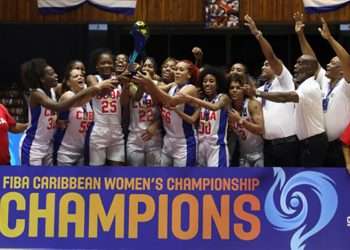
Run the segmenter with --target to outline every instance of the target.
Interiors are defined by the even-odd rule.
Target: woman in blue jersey
[[[155,100],[162,104],[161,111],[162,120],[165,131],[161,156],[161,166],[176,166],[180,167],[189,166],[195,166],[197,153],[197,133],[194,125],[199,117],[199,111],[191,105],[185,103],[185,98],[178,93],[182,93],[197,97],[198,93],[196,86],[198,71],[197,67],[193,65],[190,61],[179,61],[176,66],[175,75],[175,84],[171,86],[170,90],[166,92],[159,88],[155,82],[153,81],[148,72],[140,72],[132,79],[139,84],[143,84],[146,92],[150,93]]]
[[[54,143],[54,158],[55,164],[63,166],[64,165],[80,165],[84,163],[84,145],[86,132],[93,121],[93,112],[89,102],[83,98],[67,111],[61,112],[60,111],[57,123],[58,124]],[[86,88],[84,73],[78,69],[72,68],[70,63],[66,72],[62,86],[63,94],[59,101],[60,103],[74,96]]]
[[[128,88],[128,84],[119,84],[120,82],[115,78],[114,71],[114,62],[112,53],[108,50],[99,50],[93,60],[96,68],[96,74],[87,76],[87,82],[88,86],[98,86],[114,79],[119,83],[114,88],[114,89],[96,96],[92,100],[92,106],[94,113],[94,122],[89,131],[89,139],[86,144],[89,148],[89,157],[87,164],[95,166],[112,165],[125,165],[125,154],[124,135],[122,127],[122,104],[127,105],[128,103],[126,91],[123,90]]]
[[[232,105],[233,109],[229,112],[230,124],[237,135],[239,140],[239,145],[240,157],[239,162],[240,166],[251,167],[259,166],[260,167],[264,166],[263,143],[262,135],[264,132],[264,124],[262,108],[261,104],[254,97],[250,97],[245,94],[246,92],[250,92],[251,85],[244,82],[243,78],[239,76],[232,76],[229,88],[229,95],[232,101]]]
[[[127,146],[127,161],[130,166],[160,166],[160,160],[162,140],[160,125],[160,113],[159,106],[156,104],[149,93],[143,91],[142,85],[138,86],[131,83],[129,88],[130,104],[130,118],[128,139]],[[150,57],[147,57],[142,65],[141,70],[150,74],[150,76],[154,81],[156,72],[156,63],[154,59]]]
[[[231,101],[227,94],[227,82],[225,76],[225,72],[210,66],[206,66],[201,73],[199,79],[201,89],[204,95],[203,100],[186,94],[182,94],[186,99],[188,103],[195,103],[201,107],[200,112],[198,132],[199,143],[198,164],[201,166],[216,167],[229,167],[229,157],[227,143],[228,113],[231,106]]]
[[[21,143],[21,148],[20,152],[22,165],[52,165],[52,149],[53,135],[56,129],[57,112],[69,109],[72,106],[78,101],[84,98],[90,97],[96,95],[100,90],[112,88],[112,81],[101,86],[88,88],[71,98],[59,103],[56,100],[56,94],[53,88],[57,86],[57,75],[54,69],[49,65],[47,63],[45,59],[37,58],[24,63],[21,67],[21,75],[23,83],[30,92],[28,100],[29,120],[29,125],[22,138]]]

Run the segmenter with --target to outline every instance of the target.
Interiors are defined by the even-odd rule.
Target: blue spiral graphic
[[[331,221],[334,216],[338,206],[338,198],[337,193],[334,187],[335,185],[334,181],[327,176],[321,173],[313,171],[304,171],[297,174],[292,177],[286,182],[286,178],[285,173],[282,168],[273,168],[275,180],[266,197],[265,204],[265,214],[269,222],[274,226],[276,230],[283,231],[292,231],[296,230],[291,238],[290,245],[291,250],[304,250],[306,246],[306,241],[321,230]],[[308,186],[313,193],[318,197],[320,205],[320,215],[315,225],[311,228],[307,221],[309,210],[308,198],[300,191],[296,191],[296,187],[302,187]],[[279,195],[279,204],[275,205],[275,196]],[[309,230],[305,230],[308,225]]]

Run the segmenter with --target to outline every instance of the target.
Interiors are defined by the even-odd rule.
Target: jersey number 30
[[[211,123],[207,122],[200,121],[200,123],[198,133],[201,134],[207,134],[207,135],[211,134]]]

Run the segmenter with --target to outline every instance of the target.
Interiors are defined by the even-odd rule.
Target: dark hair
[[[145,57],[143,60],[141,68],[142,68],[144,64],[146,61],[146,60],[150,60],[153,65],[155,74],[156,74],[157,70],[157,66],[158,68],[156,60],[152,57]]]
[[[42,88],[41,78],[43,77],[45,73],[45,69],[48,65],[45,59],[41,58],[34,58],[22,64],[20,69],[21,71],[21,78],[23,85],[24,86],[26,90],[30,90],[38,88]]]
[[[209,74],[214,76],[216,80],[217,88],[217,93],[227,93],[228,91],[228,82],[225,73],[225,71],[221,69],[209,65],[205,65],[200,73],[199,78],[199,85],[203,90],[203,80],[205,76]]]
[[[128,55],[124,53],[117,53],[116,55],[115,53],[115,58],[119,56],[123,56],[127,58],[128,60]]]
[[[237,64],[242,65],[244,72],[243,70],[243,74],[244,78],[243,81],[246,83],[253,80],[254,78],[249,74],[247,65],[241,62],[235,62],[237,63],[233,63],[229,70],[230,72],[232,68],[232,66]],[[229,73],[230,81],[232,81],[232,77],[233,75]]]
[[[75,64],[80,63],[85,67],[84,63],[80,60],[76,59],[69,61],[66,67],[66,71],[68,69],[72,69]]]
[[[82,63],[83,65],[85,64],[81,61],[76,59],[71,61],[67,64],[67,65],[65,70],[62,82],[62,93],[63,93],[69,90],[71,88],[69,88],[67,83],[70,77],[70,74],[73,69],[73,66],[77,63]]]
[[[231,67],[232,69],[233,65],[238,64],[242,65],[244,69],[244,74],[248,74],[248,70],[247,65],[241,62],[236,62],[232,64],[229,71],[231,71]]]
[[[100,48],[95,50],[90,54],[89,65],[89,71],[90,73],[95,74],[96,72],[96,67],[97,63],[100,59],[103,54],[105,54],[110,55],[114,64],[114,56],[111,50],[104,48]]]
[[[230,85],[232,81],[233,82],[238,82],[242,87],[246,82],[246,80],[244,76],[236,75],[234,75],[230,77]]]
[[[163,65],[169,61],[174,61],[175,63],[175,65],[178,61],[178,60],[172,57],[167,57],[162,63],[161,67],[163,67]]]

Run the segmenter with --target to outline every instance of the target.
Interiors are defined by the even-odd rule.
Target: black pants
[[[345,167],[345,161],[342,149],[342,142],[338,139],[327,143],[329,144],[328,145],[326,159],[324,165],[324,166],[331,167]]]
[[[322,134],[315,135],[308,138],[300,141],[300,165],[306,167],[312,166],[313,167],[319,166],[323,166],[326,157],[328,142],[327,137],[325,133],[320,133]]]
[[[298,140],[296,136],[289,136],[289,137],[272,140],[264,140],[264,165],[268,167],[273,167],[277,166],[284,167],[293,167],[298,166],[298,157],[299,153],[298,146]]]

